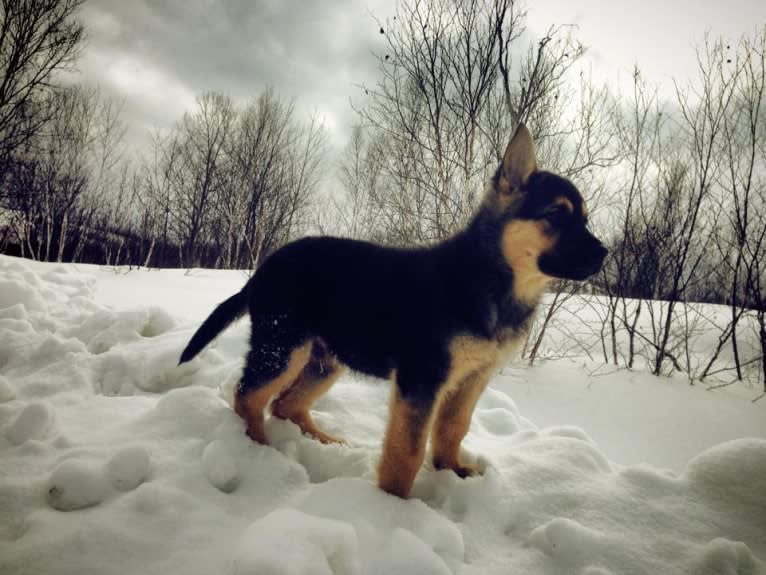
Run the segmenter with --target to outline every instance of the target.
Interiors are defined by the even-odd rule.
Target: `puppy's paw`
[[[481,475],[481,470],[477,465],[471,464],[465,464],[455,461],[450,462],[442,459],[434,458],[434,468],[438,470],[446,469],[450,469],[460,477],[465,478]]]

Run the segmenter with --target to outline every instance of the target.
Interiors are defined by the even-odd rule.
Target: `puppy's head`
[[[488,195],[486,207],[501,221],[501,250],[504,258],[513,271],[516,282],[522,285],[530,285],[533,292],[551,278],[582,280],[599,271],[608,250],[589,230],[587,209],[580,193],[570,181],[553,173],[537,170],[535,148],[529,132],[522,123],[517,130],[507,148]]]

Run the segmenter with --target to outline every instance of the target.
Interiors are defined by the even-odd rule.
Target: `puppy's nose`
[[[601,260],[605,259],[609,252],[609,250],[602,244],[600,242],[596,249],[596,256]]]

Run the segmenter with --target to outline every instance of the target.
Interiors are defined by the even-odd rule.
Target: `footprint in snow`
[[[160,308],[151,308],[148,313],[148,317],[139,331],[139,335],[146,338],[156,337],[170,330],[174,327],[176,322],[167,312]]]

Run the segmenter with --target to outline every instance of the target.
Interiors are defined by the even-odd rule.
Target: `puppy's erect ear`
[[[520,123],[505,151],[502,166],[502,177],[506,180],[507,186],[501,186],[501,190],[508,193],[518,190],[537,169],[535,147],[530,133],[524,124]]]

